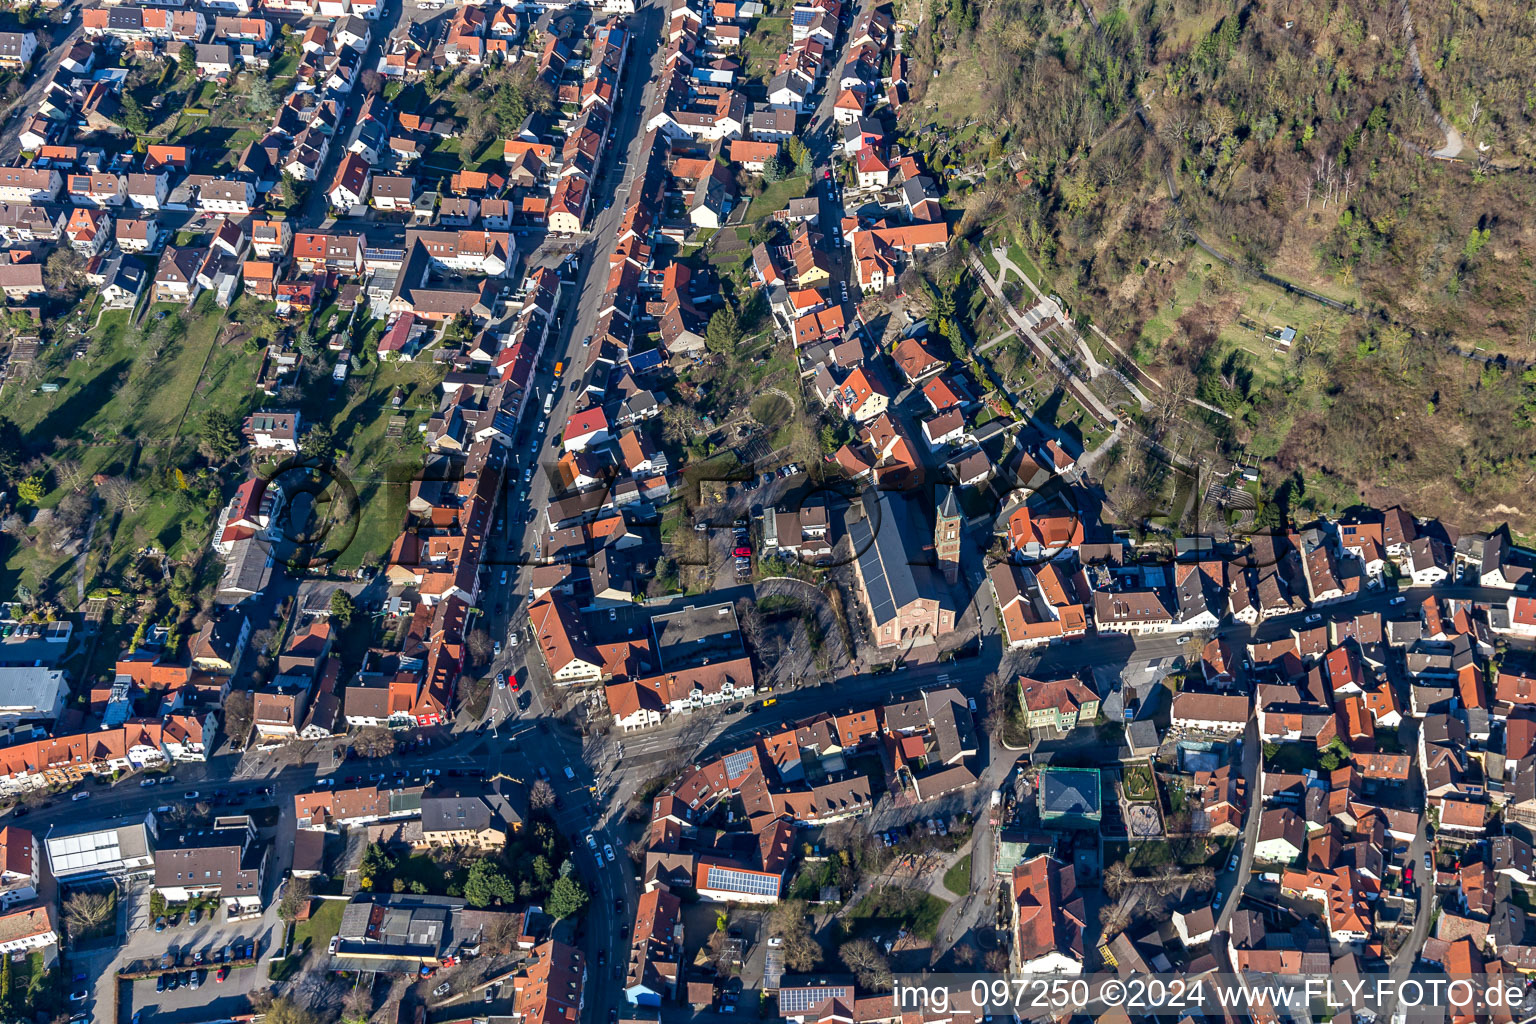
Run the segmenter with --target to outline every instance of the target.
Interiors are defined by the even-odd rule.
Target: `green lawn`
[[[1008,248],[1009,259],[1024,272],[1025,276],[1043,291],[1047,290],[1045,286],[1043,276],[1033,260],[1017,242]]]
[[[943,881],[945,888],[959,896],[966,896],[970,892],[972,869],[972,854],[968,853],[947,870],[944,876]]]
[[[262,356],[236,340],[218,341],[228,315],[205,294],[190,313],[174,304],[151,305],[136,328],[124,310],[104,313],[85,359],[71,359],[69,343],[50,347],[40,379],[59,384],[57,393],[11,391],[6,412],[23,431],[32,450],[47,450],[79,462],[85,475],[131,476],[148,494],[142,507],[124,512],[116,532],[97,531],[95,543],[105,556],[94,570],[122,571],[140,548],[153,545],[178,560],[196,555],[206,543],[220,505],[190,508],[177,495],[175,471],[191,464],[200,424],[209,409],[224,409],[237,419],[271,403],[254,385]],[[382,365],[372,360],[357,370],[358,386],[334,389],[329,376],[334,356],[325,352],[304,384],[298,404],[308,422],[330,425],[341,451],[340,464],[357,493],[356,517],[332,530],[331,537],[346,542],[334,557],[344,571],[383,556],[399,532],[410,482],[423,461],[418,428],[436,403],[442,370],[430,363]],[[23,545],[0,541],[0,589],[10,593],[18,583],[37,591],[49,583],[65,591],[72,587],[74,561],[41,544]],[[55,477],[40,506],[50,508],[66,497]],[[241,481],[230,472],[218,482],[224,498]],[[406,421],[398,436],[388,437],[389,419],[398,414]],[[395,410],[389,401],[398,388],[406,394],[403,406]],[[101,582],[94,574],[86,587]]]
[[[779,55],[787,49],[791,39],[791,29],[790,18],[765,16],[756,20],[742,45],[745,84],[756,83],[765,84],[772,75]]]
[[[862,935],[880,934],[887,939],[893,939],[897,930],[905,930],[928,941],[935,940],[939,922],[947,906],[943,900],[921,890],[892,886],[881,886],[871,891],[854,906],[848,915],[852,931]]]
[[[308,919],[297,923],[294,928],[294,952],[296,953],[306,948],[321,949],[328,947],[330,940],[338,931],[347,902],[340,900],[318,900],[314,911]]]
[[[756,223],[787,207],[791,199],[805,197],[809,179],[801,176],[794,176],[769,184],[761,195],[752,200],[745,218],[748,223]]]

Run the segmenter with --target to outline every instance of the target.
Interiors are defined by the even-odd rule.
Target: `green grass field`
[[[905,930],[930,942],[936,938],[939,922],[947,906],[944,901],[924,891],[894,886],[881,886],[868,893],[847,913],[852,931],[862,935],[880,934],[887,938],[894,938],[897,930]]]
[[[328,946],[331,938],[338,932],[343,914],[347,903],[341,900],[318,900],[314,911],[308,919],[297,923],[294,927],[294,952],[304,948],[323,949]]]
[[[944,876],[943,881],[945,888],[958,896],[965,896],[970,892],[972,871],[972,855],[968,853],[947,870]]]
[[[747,222],[756,223],[787,207],[791,199],[805,197],[809,179],[801,176],[792,176],[768,185],[762,194],[752,200],[745,217]]]
[[[187,509],[177,497],[174,472],[192,467],[202,421],[210,409],[223,410],[238,419],[262,407],[281,405],[255,387],[261,352],[248,350],[238,329],[219,339],[230,314],[204,295],[190,313],[173,304],[152,305],[136,327],[125,310],[102,314],[85,358],[69,359],[71,345],[52,346],[37,380],[58,385],[57,392],[15,389],[8,394],[7,412],[35,449],[78,462],[86,480],[96,475],[129,477],[146,493],[142,506],[124,512],[115,532],[98,531],[93,546],[102,556],[93,571],[121,572],[141,547],[156,547],[177,561],[197,556],[207,543],[218,508]],[[348,541],[335,560],[339,569],[350,570],[385,555],[403,520],[410,482],[423,460],[418,429],[436,403],[442,370],[429,362],[383,365],[371,360],[354,373],[355,384],[337,389],[329,378],[334,357],[325,352],[300,386],[297,404],[307,422],[329,425],[341,451],[339,462],[358,493],[357,519],[333,530],[331,536]],[[0,587],[71,588],[75,560],[44,545],[6,542],[0,568]],[[50,508],[66,497],[56,474],[39,507]],[[225,497],[242,481],[231,468],[219,485]],[[389,419],[397,414],[405,420],[397,437],[388,436]],[[406,398],[398,411],[389,402],[398,389]],[[320,317],[316,334],[326,334],[327,318]]]

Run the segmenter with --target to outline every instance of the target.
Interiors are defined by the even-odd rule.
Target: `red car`
[[[215,981],[221,983],[225,980],[228,971],[227,967],[221,966],[215,976]]]
[[[1410,862],[1404,866],[1404,879],[1406,884],[1412,884],[1414,879],[1414,864]]]
[[[737,557],[749,557],[752,553],[749,547],[741,546],[743,547],[737,547],[734,551],[734,555]]]
[[[520,689],[520,681],[514,676],[509,679],[508,687],[511,691],[515,692]]]

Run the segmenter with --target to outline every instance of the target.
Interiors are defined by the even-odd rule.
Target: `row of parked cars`
[[[735,571],[738,580],[745,582],[751,578],[751,550],[746,518],[736,519],[733,529]]]
[[[197,968],[189,971],[164,973],[156,977],[156,992],[174,991],[184,985],[192,990],[197,990],[207,978],[207,969]],[[221,984],[228,976],[228,966],[220,965],[214,975],[214,981]]]

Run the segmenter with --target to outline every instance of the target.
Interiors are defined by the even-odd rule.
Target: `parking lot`
[[[174,990],[157,991],[157,979],[144,979],[124,983],[119,1012],[119,1024],[127,1024],[136,1012],[146,1009],[145,1019],[161,1024],[227,1019],[249,1012],[248,993],[259,985],[264,974],[264,966],[232,968],[223,982],[216,982],[217,967],[208,969],[196,991],[183,983]],[[189,972],[185,970],[180,973],[184,979]]]

